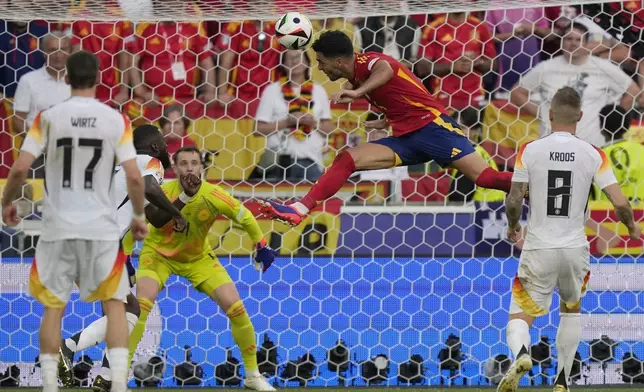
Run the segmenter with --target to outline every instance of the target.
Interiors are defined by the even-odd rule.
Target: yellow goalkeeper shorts
[[[161,255],[153,250],[144,247],[139,257],[139,264],[137,272],[137,281],[144,277],[154,279],[159,285],[159,291],[163,288],[166,282],[171,275],[175,275],[186,278],[193,286],[197,290],[209,296],[220,286],[227,283],[232,283],[232,279],[227,272],[218,259],[213,253],[209,253],[201,259],[196,261],[187,263],[174,261]]]

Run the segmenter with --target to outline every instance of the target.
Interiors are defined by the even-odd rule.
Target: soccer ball
[[[279,19],[276,25],[276,36],[280,44],[289,49],[303,49],[310,43],[312,36],[312,25],[309,19],[303,14],[296,12],[288,12]]]

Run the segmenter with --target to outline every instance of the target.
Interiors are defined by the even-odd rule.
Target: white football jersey
[[[136,153],[133,143],[133,134],[129,119],[123,114],[92,98],[74,97],[41,112],[37,115],[21,149],[37,157],[46,152],[45,171],[45,194],[43,206],[43,227],[41,239],[48,241],[67,239],[105,240],[118,240],[120,236],[113,182],[114,168],[117,163],[135,159]]]
[[[125,173],[118,164],[114,178],[116,200],[118,212],[118,222],[121,238],[126,234],[130,227],[132,221],[133,211],[132,205],[127,192],[127,185]],[[140,154],[136,156],[137,165],[143,177],[150,175],[154,177],[159,184],[163,183],[164,171],[163,165],[158,159],[147,155]],[[145,199],[146,206],[150,203]]]
[[[588,201],[593,181],[602,189],[617,182],[609,159],[603,151],[567,132],[555,132],[547,136],[522,146],[517,157],[512,182],[529,182],[529,206],[528,229],[523,249],[529,250],[536,249],[567,248],[583,247],[589,245],[584,231]]]

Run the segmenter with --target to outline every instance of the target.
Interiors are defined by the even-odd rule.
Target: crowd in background
[[[270,181],[315,181],[324,170],[324,158],[330,138],[337,128],[329,98],[342,84],[330,81],[315,67],[315,54],[309,51],[286,51],[277,44],[274,22],[251,20],[227,23],[149,22],[91,22],[79,20],[68,23],[4,21],[0,27],[0,52],[3,56],[0,78],[2,91],[0,147],[0,176],[5,178],[25,132],[30,126],[37,112],[68,98],[71,92],[64,81],[64,64],[69,54],[81,49],[98,54],[102,73],[97,98],[126,112],[135,124],[155,121],[166,136],[170,151],[201,142],[189,132],[192,122],[205,118],[254,118],[254,138],[265,138],[266,148],[246,179]],[[629,1],[569,7],[540,7],[482,12],[313,20],[314,36],[327,29],[341,29],[353,39],[356,51],[380,51],[404,62],[468,132],[479,153],[492,163],[499,154],[500,141],[489,135],[480,147],[484,109],[494,101],[519,108],[517,114],[539,124],[538,136],[549,133],[547,114],[549,97],[563,85],[571,85],[582,94],[584,115],[579,128],[578,137],[614,152],[618,162],[625,153],[630,161],[638,158],[627,152],[642,145],[624,139],[631,120],[639,120],[639,108],[644,106],[644,61],[644,44],[640,34],[644,25],[644,10],[640,1]],[[383,178],[404,178],[407,170],[377,174]],[[388,130],[367,130],[370,134],[364,141],[383,136]],[[512,170],[512,159],[496,160],[501,169]],[[123,14],[115,2],[108,2],[115,18]],[[471,185],[452,181],[451,189],[467,190]],[[34,166],[33,177],[42,178],[41,161]],[[363,6],[360,0],[347,1],[347,16],[351,7]],[[630,182],[639,182],[639,177],[625,173]],[[640,196],[634,184],[633,198]]]

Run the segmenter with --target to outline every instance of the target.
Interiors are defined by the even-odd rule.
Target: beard
[[[165,170],[169,169],[171,166],[171,162],[169,153],[167,151],[163,153],[162,152],[158,158],[162,164]]]

